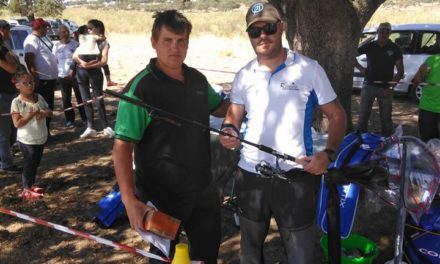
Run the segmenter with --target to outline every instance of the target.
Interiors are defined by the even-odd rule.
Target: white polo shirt
[[[252,142],[270,147],[279,152],[296,157],[313,154],[312,130],[311,132],[314,107],[331,102],[336,99],[336,95],[322,67],[314,60],[289,50],[285,62],[281,65],[273,73],[259,66],[257,59],[252,60],[237,73],[232,86],[231,103],[243,105],[246,111],[247,127],[244,139]],[[264,160],[275,166],[276,159],[273,155],[263,152],[252,146],[243,144],[239,166],[247,171],[255,172],[255,165]],[[301,167],[301,165],[288,161],[280,161],[280,167],[284,170],[289,170],[295,167]]]

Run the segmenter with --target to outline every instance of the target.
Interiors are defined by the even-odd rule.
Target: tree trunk
[[[351,131],[353,127],[351,113],[351,104],[352,84],[354,62],[357,52],[356,50],[362,30],[375,11],[385,0],[366,0],[362,1],[336,0],[271,0],[271,2],[281,8],[285,14],[287,23],[286,35],[290,48],[314,59],[318,61],[324,69],[347,115],[347,130]],[[326,130],[325,126],[326,122],[322,122],[322,114],[317,113],[315,125],[318,130]]]

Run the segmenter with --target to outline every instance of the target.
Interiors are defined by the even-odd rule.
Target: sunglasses
[[[267,35],[272,35],[276,33],[277,31],[277,24],[281,21],[279,21],[272,23],[268,23],[261,27],[251,27],[247,29],[247,32],[250,38],[256,38],[260,37],[261,33],[263,32]]]
[[[21,85],[29,86],[33,86],[34,84],[34,82],[32,81],[20,81],[19,83],[23,84]]]

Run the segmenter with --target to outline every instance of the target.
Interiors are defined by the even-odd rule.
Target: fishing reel
[[[279,167],[278,162],[277,160],[276,167],[274,167],[267,162],[266,161],[262,161],[256,165],[255,168],[258,173],[262,178],[266,178],[270,179],[272,178],[276,178],[287,181],[289,183],[290,183],[292,179],[286,176],[286,171],[285,171],[280,168]]]

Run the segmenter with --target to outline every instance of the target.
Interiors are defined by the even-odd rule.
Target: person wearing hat
[[[10,26],[5,20],[0,20],[0,94],[0,171],[13,172],[18,172],[19,168],[13,164],[13,157],[11,151],[11,136],[13,132],[11,115],[1,115],[10,112],[11,104],[17,93],[14,85],[12,82],[12,75],[17,71],[17,66],[14,54],[6,47],[6,43],[4,38],[10,38],[9,30]]]
[[[25,55],[25,61],[29,72],[34,76],[35,86],[35,92],[43,96],[48,104],[50,109],[54,110],[54,92],[58,75],[58,69],[56,57],[52,52],[53,45],[51,41],[46,38],[43,39],[46,35],[48,31],[49,23],[41,18],[38,18],[32,21],[32,33],[27,36],[23,43]],[[46,124],[49,132],[49,126],[51,119],[47,117]]]
[[[282,46],[282,35],[285,28],[285,23],[279,10],[271,4],[262,2],[252,4],[246,15],[247,32],[257,57],[244,66],[236,75],[233,82],[230,99],[231,103],[222,126],[222,131],[237,135],[245,116],[247,129],[243,139],[264,145],[297,158],[295,162],[281,159],[246,144],[242,146],[236,183],[240,220],[241,244],[240,263],[264,263],[263,248],[265,239],[268,233],[271,216],[275,218],[287,257],[287,262],[293,264],[314,263],[314,247],[317,237],[316,229],[314,225],[318,184],[329,163],[335,159],[335,154],[344,135],[346,122],[345,113],[323,69],[316,61]],[[312,125],[313,113],[316,108],[320,108],[329,120],[328,138],[325,150],[313,153],[312,134]],[[265,174],[255,169],[263,163],[284,172],[289,181],[272,174]],[[229,149],[237,149],[240,145],[240,141],[234,137],[220,136],[221,145]]]
[[[361,132],[367,131],[369,119],[374,101],[377,98],[379,106],[381,126],[381,132],[383,136],[389,136],[393,133],[392,110],[393,88],[396,84],[403,77],[404,69],[402,52],[398,46],[389,39],[391,32],[391,23],[385,22],[379,25],[377,31],[378,36],[376,40],[366,43],[358,48],[358,54],[366,54],[367,60],[367,67],[365,68],[355,59],[355,66],[365,77],[363,86],[361,92],[360,113],[358,123],[357,130]],[[398,71],[394,75],[394,66]]]

